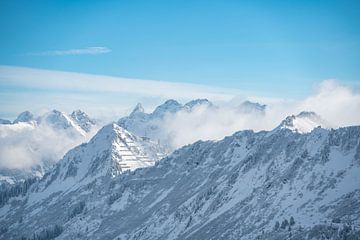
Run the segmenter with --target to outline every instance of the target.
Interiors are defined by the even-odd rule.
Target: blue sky
[[[0,65],[7,65],[33,68],[86,73],[175,82],[181,82],[246,91],[273,97],[300,98],[306,96],[317,83],[325,79],[335,79],[346,84],[358,86],[360,79],[360,1],[354,1],[107,1],[5,1],[0,1]],[[17,85],[7,84],[3,81],[0,86],[2,93],[0,100],[4,101],[4,89],[14,92],[31,88]]]

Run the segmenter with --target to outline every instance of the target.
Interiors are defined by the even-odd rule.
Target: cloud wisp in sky
[[[89,47],[85,48],[78,49],[58,50],[54,50],[39,52],[31,52],[26,55],[35,56],[57,56],[76,55],[95,55],[109,53],[112,51],[110,48],[104,47]]]
[[[237,90],[207,86],[195,84],[135,79],[67,72],[8,66],[0,66],[0,105],[2,105],[2,112],[0,117],[14,117],[25,109],[30,110],[35,112],[41,109],[48,108],[52,109],[55,108],[65,111],[72,111],[74,107],[84,110],[94,117],[104,117],[104,115],[116,115],[123,114],[138,102],[143,102],[146,108],[152,108],[169,98],[185,101],[197,98],[208,98],[214,101],[228,101],[241,92]],[[1,89],[11,89],[11,91],[1,91]]]

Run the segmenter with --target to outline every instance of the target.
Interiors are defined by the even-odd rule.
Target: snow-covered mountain
[[[74,110],[70,115],[70,116],[82,129],[83,130],[88,133],[89,132],[91,131],[94,125],[96,125],[96,121],[88,116],[86,113],[80,110]]]
[[[16,119],[15,119],[13,123],[16,124],[14,123],[25,122],[29,122],[33,120],[34,119],[34,115],[30,112],[29,111],[25,111],[21,113],[20,113]]]
[[[37,119],[36,123],[39,125],[44,124],[51,127],[56,130],[65,130],[68,134],[81,135],[85,135],[86,133],[78,123],[71,117],[65,113],[57,110],[52,110],[37,118]]]
[[[144,109],[140,103],[137,104],[134,109],[129,116],[124,117],[118,120],[118,124],[122,127],[134,133],[139,136],[149,137],[151,139],[156,141],[160,140],[164,143],[169,143],[168,139],[171,137],[164,133],[163,122],[165,117],[170,117],[179,112],[182,111],[190,112],[202,107],[207,108],[215,106],[207,99],[199,99],[193,100],[183,105],[175,100],[170,99],[166,101],[162,104],[156,107],[154,111],[150,113],[145,113]],[[173,146],[168,145],[169,149]]]
[[[194,99],[196,100],[192,100],[187,103],[182,107],[191,111],[192,110],[196,107],[202,107],[200,106],[205,107],[203,106],[208,107],[214,107],[213,103],[212,103],[207,99]]]
[[[285,128],[289,129],[292,131],[302,133],[306,133],[310,132],[315,128],[321,126],[319,127],[326,128],[330,128],[329,124],[324,121],[320,116],[313,112],[309,112],[303,111],[297,115],[293,115],[289,116],[282,122],[278,128],[282,129]]]
[[[22,184],[18,192],[4,196],[0,210],[1,239],[47,239],[51,238],[64,239],[216,239],[360,239],[360,126],[349,127],[333,130],[317,127],[311,132],[302,134],[292,129],[279,127],[269,132],[240,131],[220,141],[200,141],[177,150],[151,167],[124,172],[121,164],[126,156],[157,156],[157,144],[149,143],[149,151],[140,147],[140,151],[128,147],[147,141],[133,135],[113,123],[103,128],[88,144],[81,145],[72,150],[39,182]]]
[[[98,128],[95,121],[79,110],[74,112],[70,115],[57,110],[53,110],[36,117],[28,111],[21,113],[12,124],[0,124],[0,184],[5,182],[10,183],[21,181],[29,177],[40,177],[57,161],[70,149],[83,142],[88,140]]]
[[[128,170],[133,171],[138,168],[153,166],[155,162],[165,156],[167,152],[159,144],[143,138],[134,135],[114,123],[103,127],[88,143],[80,145],[67,153],[62,161],[55,167],[59,169],[59,180],[64,180],[71,176],[75,182],[79,182],[85,179],[87,182],[90,178],[94,179],[108,175],[113,177]]]
[[[245,101],[238,106],[238,111],[242,113],[252,113],[261,114],[265,114],[266,108],[267,106],[265,104],[261,104],[256,102],[246,101]]]

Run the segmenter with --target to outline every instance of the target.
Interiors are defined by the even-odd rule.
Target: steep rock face
[[[0,210],[0,224],[7,228],[0,238],[30,237],[33,233],[38,234],[45,229],[62,229],[58,239],[233,239],[320,239],[322,234],[326,234],[331,239],[344,239],[336,236],[359,236],[353,226],[360,227],[360,126],[329,130],[318,128],[307,134],[300,134],[286,128],[276,129],[270,132],[241,131],[220,141],[197,142],[182,148],[157,163],[152,167],[139,169],[114,176],[112,172],[118,169],[108,159],[111,154],[101,150],[116,146],[113,135],[117,127],[111,127],[93,141],[106,143],[96,146],[91,143],[79,147],[69,152],[53,171],[40,182],[35,184],[26,195],[11,199]],[[352,225],[350,230],[342,226],[350,221]],[[74,163],[76,171],[70,170],[70,162]],[[88,156],[88,150],[96,153]],[[70,176],[66,177],[68,171]]]
[[[145,140],[130,133],[116,124],[112,123],[104,127],[87,143],[85,143],[69,151],[59,163],[54,167],[53,171],[49,172],[42,180],[40,186],[47,191],[52,189],[68,191],[68,187],[74,189],[100,178],[109,178],[114,177],[126,171],[133,171],[138,168],[148,167],[152,166],[160,159],[166,155],[166,151],[162,147],[155,143],[146,139]]]
[[[191,110],[195,107],[202,106],[211,107],[215,106],[207,99],[196,99],[194,100],[193,100],[189,102],[184,105],[184,108]]]

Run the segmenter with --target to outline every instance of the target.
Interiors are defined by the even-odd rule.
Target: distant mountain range
[[[146,113],[140,103],[137,104],[129,116],[123,117],[118,120],[118,124],[122,127],[140,136],[148,137],[153,140],[160,141],[170,149],[173,150],[179,146],[174,145],[172,139],[174,138],[174,134],[165,127],[168,121],[173,121],[178,114],[184,113],[197,116],[200,111],[212,110],[216,111],[218,107],[207,99],[196,99],[188,102],[183,105],[176,101],[171,99],[156,107],[154,111],[150,113]],[[251,114],[265,114],[266,106],[255,102],[245,101],[233,109],[234,113]],[[181,126],[179,126],[180,130]]]
[[[71,128],[78,132],[79,134],[84,135],[84,132],[91,132],[92,127],[96,125],[96,121],[88,116],[86,113],[80,110],[75,110],[69,115],[63,112],[57,110],[53,110],[40,116],[36,117],[29,111],[25,111],[19,114],[17,118],[13,122],[4,119],[0,119],[0,124],[7,125],[15,125],[19,123],[26,123],[35,125],[46,124],[54,128],[59,129],[67,129]]]
[[[90,141],[71,150],[41,180],[27,181],[2,190],[0,196],[0,239],[203,239],[360,239],[360,126],[349,127],[333,130],[321,128],[322,119],[313,112],[303,112],[295,116],[289,116],[272,131],[254,132],[250,130],[238,132],[220,141],[199,141],[176,150],[169,156],[166,148],[144,136],[139,137],[115,123],[104,126]],[[133,123],[142,118],[146,124],[150,118],[155,119],[188,107],[171,101],[147,115],[139,104],[130,116],[120,121]],[[202,104],[190,105],[189,110]]]
[[[96,121],[80,110],[76,110],[69,114],[56,110],[52,110],[40,116],[35,116],[28,111],[22,113],[12,122],[5,120],[0,125],[0,140],[5,143],[11,139],[17,142],[11,146],[16,145],[17,149],[21,149],[27,159],[35,163],[26,168],[13,168],[4,166],[0,166],[0,182],[14,183],[30,177],[40,177],[70,149],[80,143],[88,140],[89,136],[92,136],[99,127]],[[173,145],[174,134],[166,128],[167,121],[171,121],[178,114],[184,113],[196,116],[199,111],[216,111],[218,107],[206,99],[196,99],[182,105],[175,100],[168,100],[154,109],[152,113],[146,113],[140,103],[136,105],[132,112],[127,116],[120,119],[117,123],[121,127],[138,136],[156,142],[166,149],[167,154],[177,148]],[[328,127],[327,123],[314,113],[310,112],[303,112],[296,116],[290,116],[282,122],[279,128],[287,128],[302,133],[308,132],[317,126]],[[233,110],[234,112],[238,111],[243,114],[256,114],[265,115],[267,106],[256,102],[245,101]],[[51,144],[53,144],[54,151],[51,150]]]
[[[162,127],[164,118],[169,117],[181,111],[191,112],[198,108],[210,108],[215,106],[208,100],[206,99],[196,99],[198,100],[193,100],[183,105],[179,103],[175,100],[167,100],[162,104],[156,107],[154,111],[150,113],[145,113],[144,109],[139,102],[129,116],[124,117],[118,120],[118,125],[140,136],[148,137],[154,140],[161,140],[167,147],[172,148],[173,146],[169,145],[168,136],[164,132],[163,125]]]

